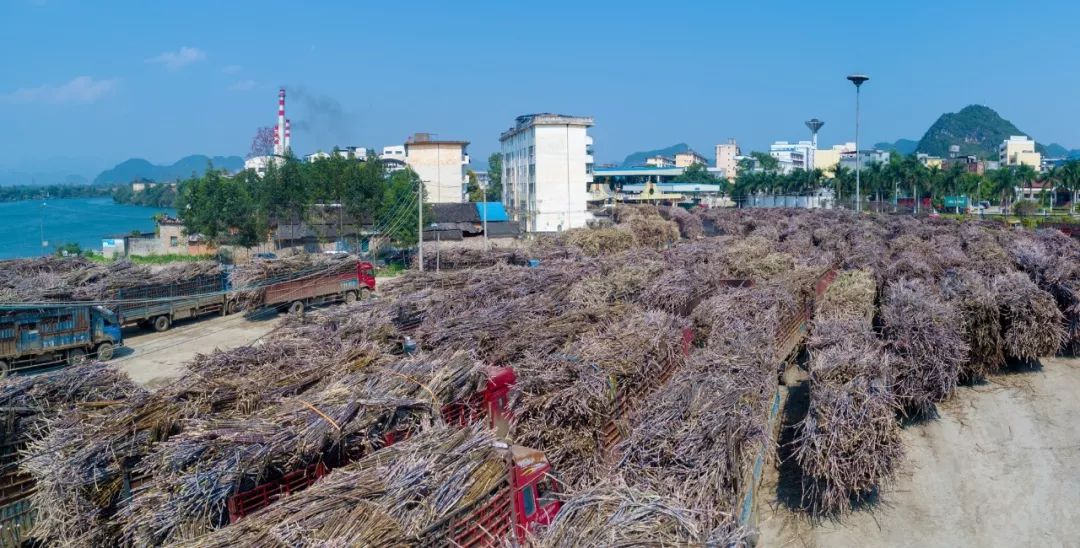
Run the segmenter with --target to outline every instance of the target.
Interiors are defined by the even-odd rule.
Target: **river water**
[[[0,203],[0,259],[37,256],[43,255],[42,234],[48,245],[43,249],[48,253],[54,252],[56,246],[71,242],[77,243],[84,249],[101,250],[102,238],[127,234],[135,230],[153,232],[155,225],[152,217],[160,211],[175,216],[175,210],[158,208],[117,204],[110,198],[72,198],[52,200],[7,202]]]

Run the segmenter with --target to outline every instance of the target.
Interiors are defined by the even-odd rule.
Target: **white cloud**
[[[165,52],[155,57],[148,59],[146,63],[160,64],[171,70],[176,70],[193,63],[201,61],[206,59],[206,53],[200,49],[184,46],[175,52]]]
[[[243,68],[239,65],[229,65],[222,68],[221,71],[226,74],[234,74],[240,72]]]
[[[233,91],[249,91],[255,88],[257,84],[254,80],[246,79],[248,80],[242,80],[234,83],[228,87],[228,90]]]
[[[48,84],[30,88],[21,88],[9,93],[0,95],[0,100],[11,103],[85,104],[94,102],[99,99],[114,92],[118,86],[119,80],[115,78],[98,80],[88,76],[79,76],[61,85]]]

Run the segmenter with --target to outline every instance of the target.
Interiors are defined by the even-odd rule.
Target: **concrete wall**
[[[424,183],[428,203],[461,203],[465,201],[463,197],[465,170],[464,145],[456,143],[428,142],[409,143],[407,150],[406,162],[419,176]]]
[[[161,244],[161,240],[156,238],[128,238],[127,243],[127,255],[130,256],[136,255],[140,256],[155,255],[162,255],[167,253],[165,249]]]

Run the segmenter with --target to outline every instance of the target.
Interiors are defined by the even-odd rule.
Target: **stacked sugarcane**
[[[102,301],[116,299],[121,290],[140,286],[172,285],[201,276],[218,276],[221,272],[220,265],[212,261],[198,261],[177,263],[159,267],[141,266],[126,260],[105,264],[94,263],[82,258],[58,258],[19,259],[0,262],[0,302]]]
[[[280,282],[328,273],[347,272],[356,268],[356,257],[345,254],[316,254],[302,253],[271,260],[256,260],[243,265],[238,265],[231,275],[232,286],[237,292],[237,298],[243,308],[249,309],[258,306],[262,301],[266,286]]]
[[[147,478],[112,520],[120,526],[123,544],[156,545],[191,538],[228,524],[227,498],[258,484],[319,463],[335,466],[354,461],[385,446],[388,433],[403,436],[441,421],[440,409],[447,403],[469,401],[486,382],[480,364],[462,353],[443,358],[417,357],[382,366],[373,365],[337,378],[333,383],[267,405],[246,417],[211,416],[184,420],[179,433],[158,444],[140,461],[135,474]]]
[[[866,313],[873,310],[874,284],[872,276],[864,271],[846,271],[841,274],[818,303],[808,348],[810,354],[809,407],[805,418],[797,424],[792,454],[802,472],[802,504],[813,515],[832,515],[846,510],[852,501],[865,499],[894,474],[903,452],[896,415],[898,405],[894,390],[894,378],[889,356],[872,331],[872,318]]]
[[[488,499],[502,488],[508,489],[508,449],[487,430],[470,428],[458,429],[435,427],[337,470],[313,486],[231,526],[193,540],[183,545],[203,547],[250,546],[405,546],[426,543],[447,545],[451,540],[443,536],[440,526]],[[491,545],[506,539],[490,538]]]

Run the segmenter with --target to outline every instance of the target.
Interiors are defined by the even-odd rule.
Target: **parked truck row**
[[[179,283],[141,285],[120,290],[113,301],[89,303],[26,304],[12,303],[0,304],[0,376],[15,371],[50,365],[71,365],[89,357],[105,361],[112,359],[115,350],[123,345],[121,328],[131,326],[150,328],[160,332],[168,330],[175,321],[211,315],[227,315],[241,311],[241,293],[252,293],[252,288],[233,288],[228,272],[219,274],[200,274]],[[375,290],[374,266],[368,262],[359,261],[346,270],[305,272],[294,278],[272,282],[257,288],[259,298],[243,302],[245,309],[287,309],[294,313],[301,312],[308,306],[337,302],[352,302],[369,297]]]

